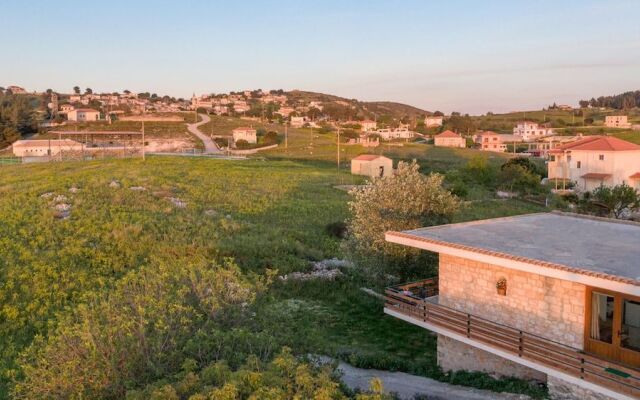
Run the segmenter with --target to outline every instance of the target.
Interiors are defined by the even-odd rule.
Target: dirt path
[[[530,400],[530,396],[507,393],[499,393],[448,384],[431,379],[412,375],[406,373],[357,368],[340,361],[338,368],[343,374],[342,379],[346,386],[353,390],[368,390],[371,379],[378,378],[382,380],[386,392],[397,394],[399,399],[406,400],[411,400],[418,394],[429,400]]]
[[[199,127],[209,122],[211,118],[205,114],[198,114],[202,119],[202,121],[191,124],[187,124],[187,128],[189,131],[191,133],[200,139],[201,139],[205,147],[205,154],[217,154],[222,152],[211,138],[207,135],[203,133],[199,130]]]

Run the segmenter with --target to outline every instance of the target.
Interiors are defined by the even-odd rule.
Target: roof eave
[[[573,282],[623,293],[640,296],[640,281],[628,278],[583,269],[514,255],[475,247],[428,238],[403,232],[391,231],[385,233],[385,240],[389,242],[434,252],[478,261],[507,268]]]

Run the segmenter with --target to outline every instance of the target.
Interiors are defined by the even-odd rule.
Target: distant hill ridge
[[[388,101],[360,101],[356,99],[350,99],[338,96],[322,93],[308,91],[292,90],[285,93],[290,100],[295,100],[308,102],[313,101],[323,102],[326,108],[327,103],[339,106],[349,105],[354,107],[357,115],[361,117],[373,118],[375,116],[386,115],[390,115],[396,118],[408,117],[411,118],[423,117],[433,113],[410,105],[401,103]]]

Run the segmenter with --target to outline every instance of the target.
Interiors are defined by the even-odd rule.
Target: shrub
[[[245,140],[242,139],[235,142],[235,147],[239,149],[247,149],[251,147],[251,145]]]
[[[329,236],[342,239],[346,237],[347,231],[347,226],[345,222],[341,221],[336,221],[326,225],[325,230]]]

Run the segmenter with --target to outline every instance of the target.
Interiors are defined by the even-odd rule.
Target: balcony
[[[438,304],[438,282],[436,277],[424,280],[387,288],[385,292],[385,313],[445,335],[465,342],[476,347],[487,349],[495,354],[546,373],[577,379],[607,390],[634,398],[640,398],[640,370],[628,367],[542,337],[491,321]]]

